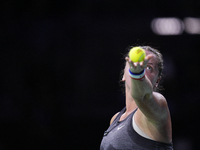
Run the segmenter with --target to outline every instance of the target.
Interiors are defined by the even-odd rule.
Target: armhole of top
[[[153,139],[144,133],[137,125],[135,121],[135,116],[134,118],[135,114],[134,113],[132,120],[132,124],[133,128],[135,131],[136,132],[141,136],[148,139],[153,140]]]
[[[116,122],[117,117],[118,119],[119,117],[120,116],[125,112],[126,108],[125,106],[121,111],[117,112],[111,119],[110,122],[110,126],[115,120]],[[112,122],[111,123],[111,121],[112,121]]]
[[[121,113],[119,112],[117,113],[112,117],[110,121],[110,126],[117,118],[117,116]]]

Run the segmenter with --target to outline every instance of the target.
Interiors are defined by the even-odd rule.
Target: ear
[[[157,87],[161,79],[161,76],[159,76],[155,84],[155,87]]]
[[[123,73],[122,81],[125,81],[125,75]]]
[[[125,81],[125,70],[124,68],[123,73],[122,80],[120,81]]]

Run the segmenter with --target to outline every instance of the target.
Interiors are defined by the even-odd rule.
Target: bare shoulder
[[[144,101],[146,102],[138,108],[142,111],[137,115],[141,114],[140,115],[140,116],[144,115],[150,122],[158,123],[159,121],[159,123],[165,120],[166,121],[168,117],[169,114],[167,101],[166,101],[165,97],[161,94],[157,92],[153,92],[151,98],[150,98]]]
[[[165,97],[160,93],[156,92],[153,92],[153,97],[154,99],[161,108],[168,108],[167,102]]]
[[[153,139],[157,141],[164,142],[166,143],[171,142],[172,131],[171,126],[171,119],[169,110],[166,99],[162,94],[155,92],[154,91],[150,100],[146,101],[148,104],[141,108],[139,108],[135,115],[135,121],[136,123],[140,128],[143,132]]]
[[[164,122],[168,120],[170,116],[170,114],[167,101],[165,97],[161,94],[157,92],[153,92],[153,97],[156,103],[157,103],[157,107],[154,112],[155,113],[154,115],[156,116],[153,116],[159,120],[156,121],[160,121]]]
[[[119,113],[120,112],[117,113],[112,117],[110,121],[110,126],[112,123],[115,119]]]

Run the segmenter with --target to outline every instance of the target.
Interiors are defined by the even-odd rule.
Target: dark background
[[[149,1],[129,0],[122,1],[106,0],[76,0],[63,2],[59,1],[38,0],[32,1],[21,1],[7,0],[1,2],[0,14],[1,18],[0,25],[0,72],[0,149],[4,150],[17,149],[56,149],[99,149],[100,144],[104,131],[109,126],[109,122],[112,116],[124,107],[124,96],[120,89],[119,80],[124,61],[123,56],[126,52],[126,48],[131,45],[149,45],[159,49],[164,56],[165,74],[163,85],[165,89],[162,93],[167,99],[171,113],[173,128],[173,138],[174,146],[177,150],[192,149],[198,149],[199,131],[199,116],[200,112],[199,107],[199,63],[200,35],[190,35],[185,32],[181,35],[171,36],[160,36],[153,33],[150,26],[152,19],[156,17],[176,17],[182,20],[186,17],[200,17],[200,2],[196,0],[170,0],[166,1],[154,0]]]

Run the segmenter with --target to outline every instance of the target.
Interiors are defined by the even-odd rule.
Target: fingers
[[[129,68],[131,72],[135,73],[139,73],[143,70],[144,70],[143,66],[143,62],[133,62],[130,60],[131,59],[127,57],[125,58],[129,65]]]
[[[149,61],[152,57],[153,57],[155,56],[151,54],[147,56],[146,56],[144,61],[143,62],[143,66],[145,66],[145,69],[147,65]]]
[[[129,63],[130,67],[137,67],[138,66],[138,62],[132,62],[130,58],[128,57],[126,57],[125,60]]]
[[[140,67],[138,66],[145,68],[146,68],[147,65],[149,61],[153,56],[154,55],[149,54],[151,55],[146,56],[144,60],[145,61],[139,62],[132,62],[130,58],[128,57],[125,58],[125,60],[129,63],[130,67]]]
[[[134,61],[133,63],[129,57],[126,57],[125,59],[129,64],[130,69],[133,68],[137,67],[136,66],[134,63]]]
[[[155,56],[153,54],[149,54],[149,55],[145,57],[145,60],[149,60],[153,57]]]
[[[128,63],[129,64],[129,68],[131,71],[131,72],[135,73],[139,73],[140,72],[146,68],[149,61],[153,56],[154,58],[154,55],[150,54],[149,55],[145,57],[144,61],[140,62],[132,62],[130,58],[128,57],[125,58],[125,59]]]

